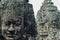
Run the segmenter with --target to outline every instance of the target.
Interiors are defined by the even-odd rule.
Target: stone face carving
[[[3,8],[2,11],[3,9],[2,13],[3,13],[1,17],[3,18],[1,18],[2,22],[2,33],[3,37],[7,40],[22,40],[22,37],[21,39],[23,32],[24,27],[23,24],[24,26],[23,21],[24,16],[23,18],[23,12],[22,14],[23,10],[19,8],[21,7],[17,5],[21,5],[18,3],[19,4],[15,3],[14,5],[12,1],[11,5],[9,2],[11,1],[7,2],[9,3],[3,4]],[[21,13],[21,11],[22,11],[22,12]],[[22,28],[23,28],[23,29],[22,30]]]
[[[59,19],[60,19],[59,17],[59,13],[57,7],[53,5],[53,2],[51,2],[51,0],[45,0],[44,3],[42,4],[41,9],[38,11],[37,16],[36,16],[37,18],[36,18],[36,22],[37,22],[37,32],[38,32],[37,38],[36,38],[37,40],[59,40],[59,37],[57,38],[58,35],[60,34],[59,32],[60,32],[59,30],[60,30],[60,29],[58,29],[59,28],[59,23],[60,23],[59,21],[60,21]],[[59,34],[58,33],[59,33]],[[58,34],[58,35],[57,35]]]
[[[34,15],[32,4],[30,4],[29,5],[28,0],[2,0],[1,2],[3,3],[1,4],[2,6],[1,8],[0,6],[1,10],[0,8],[1,12],[0,15],[1,13],[1,18],[2,22],[1,20],[2,24],[1,23],[2,30],[2,36],[4,37],[1,37],[1,40],[5,40],[6,39],[7,40],[33,40],[34,39],[35,40],[36,34],[36,25]],[[3,39],[3,38],[4,38],[4,39]]]

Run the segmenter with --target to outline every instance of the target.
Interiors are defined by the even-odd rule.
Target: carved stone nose
[[[14,32],[14,28],[13,24],[11,24],[8,30],[10,32]]]

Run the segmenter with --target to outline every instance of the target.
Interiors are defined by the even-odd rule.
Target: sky
[[[33,8],[35,16],[36,16],[37,13],[40,8],[41,7],[44,0],[29,0],[29,4],[30,2],[33,6]],[[53,2],[56,7],[57,5],[58,10],[60,10],[60,0],[52,0],[52,2]]]

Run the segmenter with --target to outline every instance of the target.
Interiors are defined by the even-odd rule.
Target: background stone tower
[[[60,17],[59,13],[60,14],[56,6],[54,6],[53,2],[50,1],[52,0],[44,0],[44,2],[41,7],[41,8],[38,12],[36,18],[37,16],[36,20],[37,26],[38,35],[37,36],[37,40],[59,40],[58,34],[59,35],[60,35],[59,31],[60,29],[58,29],[59,27],[60,20],[59,15]]]

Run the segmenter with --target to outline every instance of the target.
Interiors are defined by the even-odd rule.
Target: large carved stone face
[[[2,24],[2,35],[7,39],[13,39],[11,40],[15,39],[18,39],[19,38],[21,34],[19,33],[21,33],[22,21],[23,20],[16,18],[18,19],[10,19],[6,21],[3,23]]]

